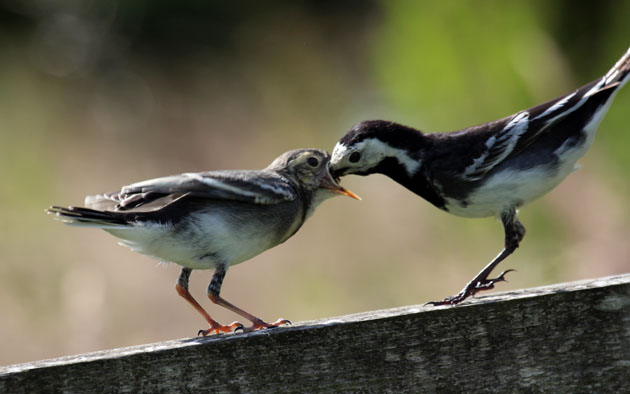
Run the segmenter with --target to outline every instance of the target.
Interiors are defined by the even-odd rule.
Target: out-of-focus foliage
[[[398,118],[430,130],[450,130],[504,116],[560,95],[599,76],[630,45],[629,2],[590,3],[579,6],[569,0],[550,3],[537,1],[509,2],[500,5],[496,2],[416,1],[384,2],[386,19],[390,20],[374,39],[373,69],[387,102],[398,112]],[[615,160],[619,165],[630,164],[630,155],[615,147],[627,146],[630,136],[622,127],[615,127],[612,146]],[[630,104],[630,99],[622,97],[618,107]]]
[[[452,130],[498,118],[565,93],[605,73],[630,44],[630,2],[514,1],[238,1],[154,1],[0,0],[0,289],[0,362],[4,364],[193,335],[205,323],[173,290],[177,266],[157,267],[152,261],[115,245],[115,239],[103,232],[64,227],[42,212],[50,204],[81,204],[84,195],[113,190],[129,182],[173,173],[225,168],[262,168],[282,152],[299,147],[319,147],[331,150],[338,138],[358,120],[381,118],[395,120],[428,131]],[[502,246],[502,230],[498,221],[459,219],[439,211],[386,178],[377,177],[349,177],[342,182],[365,199],[361,202],[340,198],[326,202],[292,240],[228,271],[222,293],[228,300],[271,321],[280,316],[301,320],[429,301],[457,292]],[[629,271],[630,187],[627,172],[630,160],[630,87],[618,96],[580,170],[549,195],[523,209],[521,217],[529,232],[520,248],[503,266],[516,268],[504,290]],[[211,272],[193,272],[191,292],[220,321],[231,322],[237,317],[210,304],[204,294]]]

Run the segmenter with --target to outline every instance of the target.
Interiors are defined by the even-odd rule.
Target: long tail
[[[617,88],[621,87],[630,80],[630,47],[627,51],[611,69],[608,73],[604,76],[605,86],[609,86],[618,85]]]
[[[595,130],[608,109],[616,94],[630,79],[630,48],[605,75],[581,87],[569,94],[528,109],[531,122],[538,122],[539,134],[557,122],[566,118],[579,109],[579,113],[584,115],[583,120],[576,119],[578,123],[586,124],[595,118],[591,128]],[[584,109],[584,105],[591,106],[591,109]],[[530,123],[529,128],[534,124]]]
[[[128,227],[130,224],[126,218],[126,214],[122,213],[95,210],[81,207],[66,207],[52,206],[45,212],[55,215],[55,219],[59,220],[69,225],[85,227],[94,227],[107,229]]]

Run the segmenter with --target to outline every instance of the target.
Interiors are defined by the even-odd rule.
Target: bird
[[[494,268],[517,249],[525,234],[525,228],[516,215],[518,209],[553,189],[579,167],[575,164],[587,151],[592,144],[598,127],[617,93],[630,80],[630,48],[604,76],[565,95],[497,120],[451,132],[424,133],[413,128],[390,121],[378,120],[362,121],[351,128],[336,144],[332,153],[331,166],[333,176],[383,174],[443,211],[462,217],[477,218],[496,216],[502,221],[505,237],[503,250],[456,294],[428,304],[437,305],[455,305],[480,291],[492,289],[497,282],[505,281],[505,276],[511,269],[504,271],[494,279],[489,277]]]
[[[46,211],[64,223],[75,226],[100,228],[120,239],[122,244],[137,252],[164,262],[174,262],[182,267],[175,286],[177,293],[192,305],[207,321],[209,329],[199,330],[198,335],[220,334],[240,330],[246,332],[288,324],[288,320],[280,319],[274,323],[268,323],[221,298],[220,289],[229,266],[243,262],[285,241],[297,232],[321,202],[336,195],[344,195],[357,199],[361,198],[339,185],[329,171],[330,155],[326,151],[315,149],[295,149],[282,154],[263,170],[227,170],[187,173],[143,181],[124,186],[120,191],[85,197],[85,207],[68,207],[52,206]],[[223,325],[214,320],[188,291],[189,278],[192,270],[215,269],[206,293],[213,303],[226,308],[251,321],[252,325],[248,328],[239,322]]]

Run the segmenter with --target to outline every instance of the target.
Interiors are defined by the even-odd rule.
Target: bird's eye
[[[309,157],[307,160],[307,164],[312,167],[317,167],[319,164],[319,160],[317,158],[313,157]]]
[[[361,154],[358,152],[356,151],[352,153],[351,154],[348,159],[350,163],[355,163],[359,161],[361,157]]]

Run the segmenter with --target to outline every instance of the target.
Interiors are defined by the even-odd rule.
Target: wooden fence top
[[[65,392],[246,392],[506,392],[523,391],[546,392],[630,392],[630,274],[609,277],[481,296],[454,307],[411,306],[356,314],[337,318],[297,323],[291,326],[245,334],[230,334],[211,337],[183,339],[0,367],[0,393]]]

